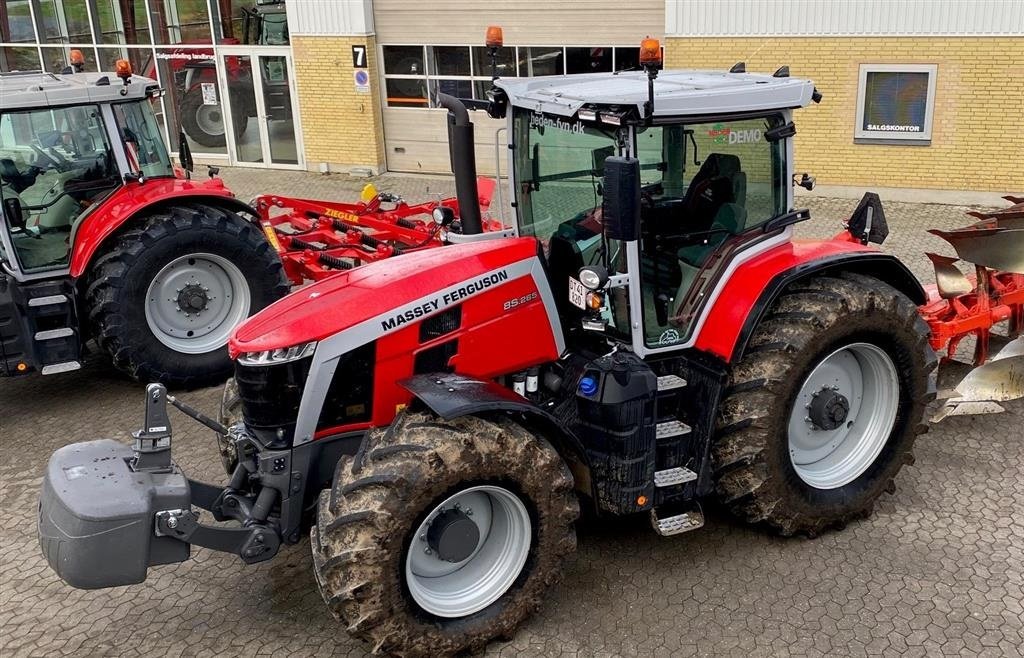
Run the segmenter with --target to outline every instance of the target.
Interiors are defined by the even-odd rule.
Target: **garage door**
[[[482,43],[487,24],[502,25],[507,46],[499,51],[496,63],[497,74],[506,77],[623,70],[637,67],[638,41],[647,35],[660,36],[664,29],[664,3],[641,0],[624,12],[618,0],[580,0],[555,6],[549,2],[522,0],[514,2],[484,2],[453,0],[413,5],[405,0],[375,0],[374,17],[384,79],[383,112],[387,168],[393,171],[435,173],[449,172],[445,110],[434,107],[431,100],[438,90],[457,97],[483,99],[491,84],[492,61]],[[494,172],[497,137],[502,170],[507,169],[503,121],[492,120],[480,111],[471,115],[475,125],[477,164],[481,173],[490,174]],[[444,26],[443,33],[424,34],[424,25]],[[563,45],[583,39],[584,45]]]

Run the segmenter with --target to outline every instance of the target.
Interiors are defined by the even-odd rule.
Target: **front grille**
[[[419,336],[420,343],[424,343],[452,332],[460,327],[462,318],[461,305],[457,305],[437,315],[427,318],[421,322]]]
[[[280,441],[290,443],[293,435],[303,391],[313,356],[287,363],[258,366],[251,366],[236,364],[235,377],[242,406],[243,418],[248,428],[267,445]]]

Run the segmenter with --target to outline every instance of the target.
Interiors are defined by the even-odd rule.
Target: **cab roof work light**
[[[132,67],[130,61],[126,59],[117,59],[115,66],[115,74],[124,81],[124,86],[121,90],[121,95],[127,95],[127,87],[131,82],[131,78],[133,74]]]

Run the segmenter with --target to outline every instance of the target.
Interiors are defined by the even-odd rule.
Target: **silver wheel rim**
[[[167,264],[150,283],[147,291],[145,311],[147,323],[152,333],[164,345],[183,354],[203,354],[223,347],[238,324],[248,317],[251,301],[249,285],[238,267],[221,256],[205,253],[197,253],[180,257]],[[181,304],[183,291],[187,295],[191,292],[204,300],[202,308]]]
[[[201,105],[196,109],[195,118],[197,124],[204,133],[217,136],[225,134],[225,127],[220,105],[216,105]]]
[[[900,393],[899,378],[893,361],[883,349],[869,343],[856,343],[835,351],[821,362],[808,376],[797,395],[788,425],[788,443],[791,462],[798,476],[807,484],[818,489],[835,489],[854,481],[872,465],[886,444],[896,422]],[[821,399],[832,401],[831,409],[843,404],[837,401],[840,396],[847,401],[848,411],[836,428],[829,427],[837,418],[823,415]]]
[[[484,609],[500,598],[513,584],[525,565],[532,541],[532,525],[526,507],[518,496],[501,487],[486,485],[468,488],[450,497],[432,510],[413,536],[406,557],[405,575],[409,591],[415,602],[428,613],[445,618],[463,617]],[[469,557],[457,563],[443,561],[431,550],[426,538],[431,523],[440,513],[453,508],[463,510],[476,525],[479,532],[479,541]]]

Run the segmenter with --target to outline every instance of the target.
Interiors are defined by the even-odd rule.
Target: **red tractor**
[[[936,356],[919,309],[929,296],[903,264],[873,247],[888,234],[878,197],[867,197],[841,234],[827,240],[795,240],[792,225],[809,217],[793,207],[793,111],[821,98],[811,82],[775,73],[659,71],[661,47],[651,39],[640,49],[645,71],[497,80],[486,110],[508,120],[516,235],[484,231],[475,203],[472,125],[463,102],[444,94],[460,208],[436,207],[435,219],[455,244],[345,271],[302,289],[240,326],[230,343],[242,420],[224,428],[152,384],[147,390],[145,423],[130,446],[110,440],[69,445],[53,454],[44,480],[39,513],[39,540],[53,570],[74,587],[97,588],[141,582],[150,566],[187,560],[192,544],[237,554],[245,563],[260,562],[309,535],[316,581],[327,605],[351,633],[380,651],[406,655],[445,655],[482,648],[491,638],[510,635],[540,604],[577,544],[574,525],[582,507],[597,515],[646,514],[656,532],[667,537],[703,526],[701,500],[713,496],[740,518],[783,534],[816,534],[864,517],[913,456],[913,441],[927,429],[924,412],[935,396]],[[189,479],[171,460],[167,401],[220,434],[229,480],[219,487]],[[236,524],[202,524],[199,509]],[[1022,241],[1016,229],[998,228],[999,239]]]
[[[194,180],[171,162],[149,100],[163,93],[152,79],[132,75],[128,62],[121,60],[117,73],[15,73],[0,75],[0,191],[4,220],[0,227],[0,377],[31,373],[53,374],[80,368],[85,341],[92,338],[111,356],[116,366],[137,379],[191,387],[222,381],[232,368],[225,346],[236,324],[288,293],[281,259],[266,239],[254,211],[225,188],[221,179]],[[190,160],[185,143],[182,157]]]

